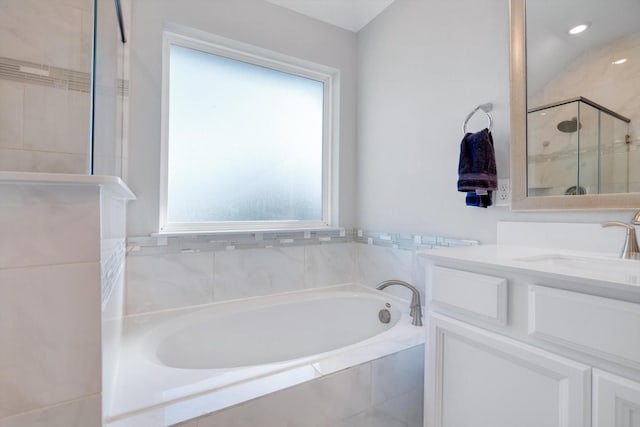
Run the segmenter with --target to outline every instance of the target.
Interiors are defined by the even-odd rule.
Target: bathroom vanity
[[[613,255],[557,249],[540,249],[503,245],[488,245],[425,251],[420,254],[427,259],[427,304],[428,350],[426,354],[425,426],[430,427],[561,427],[640,427],[640,261],[619,260]]]

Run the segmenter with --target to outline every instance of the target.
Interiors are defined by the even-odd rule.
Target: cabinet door
[[[593,372],[593,427],[640,427],[640,383],[635,382],[609,373],[594,369]]]
[[[587,366],[479,328],[432,313],[429,317],[429,332],[427,368],[425,415],[426,427],[589,427],[591,419],[591,369]]]

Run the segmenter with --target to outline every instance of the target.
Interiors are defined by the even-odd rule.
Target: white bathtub
[[[354,284],[232,301],[129,317],[125,319],[123,343],[121,351],[119,376],[108,415],[109,427],[164,426],[180,422],[396,352],[424,342],[424,328],[411,325],[408,302],[384,293]],[[391,317],[390,323],[382,323],[378,316],[380,310],[389,310]]]

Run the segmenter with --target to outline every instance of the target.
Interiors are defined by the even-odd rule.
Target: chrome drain
[[[386,324],[390,322],[391,316],[390,311],[386,309],[383,309],[379,311],[378,317],[380,321],[380,322]]]

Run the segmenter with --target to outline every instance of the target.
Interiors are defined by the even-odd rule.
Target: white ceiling
[[[561,70],[583,53],[611,42],[616,39],[640,31],[640,0],[536,0],[527,2],[527,81],[529,93],[535,93],[540,89]],[[578,35],[568,35],[569,28],[582,23],[590,23],[591,27],[586,31]]]
[[[355,32],[357,32],[370,22],[395,0],[267,0],[268,2],[294,11],[333,25]]]

